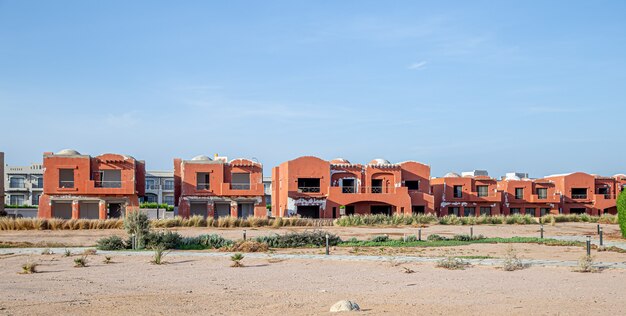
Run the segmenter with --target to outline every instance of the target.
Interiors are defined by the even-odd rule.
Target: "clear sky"
[[[6,163],[20,165],[41,161],[42,152],[73,148],[85,154],[124,153],[146,161],[147,169],[172,169],[172,157],[190,158],[199,154],[257,158],[263,165],[267,176],[278,163],[306,154],[328,159],[341,157],[364,164],[376,157],[393,161],[416,160],[432,165],[432,175],[486,168],[496,178],[509,171],[527,172],[534,177],[576,170],[607,175],[626,172],[626,1],[203,1],[0,1],[0,151],[6,151]]]

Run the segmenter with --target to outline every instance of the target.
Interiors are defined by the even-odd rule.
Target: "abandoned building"
[[[574,173],[547,176],[546,179],[554,183],[557,191],[561,197],[560,205],[562,214],[587,214],[592,215],[613,214],[617,214],[616,200],[619,193],[624,189],[625,179],[625,175],[616,175],[612,177],[605,177],[579,172]]]
[[[175,204],[178,208],[178,215],[185,217],[197,215],[210,218],[215,218],[229,216],[233,217],[246,218],[250,216],[263,217],[267,216],[267,211],[265,203],[262,164],[248,159],[239,158],[228,161],[226,157],[216,156],[212,159],[204,155],[199,155],[190,160],[174,159],[174,196]]]
[[[327,161],[311,156],[304,156],[283,163],[272,170],[272,212],[277,216],[297,216],[315,218],[336,218],[343,215],[360,214],[402,214],[433,213],[434,199],[430,192],[430,167],[424,164],[412,161],[393,163],[383,159],[376,159],[367,164],[354,164],[342,158]]]
[[[110,153],[94,157],[87,155],[82,155],[75,150],[65,149],[55,154],[48,152],[44,153],[43,158],[44,177],[43,193],[39,200],[38,216],[44,218],[80,219],[102,219],[124,217],[127,212],[137,210],[139,206],[139,197],[144,195],[145,173],[145,165],[143,161],[139,161],[130,156]]]

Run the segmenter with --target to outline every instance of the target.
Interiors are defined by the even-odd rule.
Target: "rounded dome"
[[[377,165],[390,164],[390,162],[388,160],[380,158],[378,158],[371,161],[370,164]]]
[[[624,174],[617,174],[612,177],[617,178],[623,177],[621,178],[626,178],[626,175]]]
[[[211,161],[212,159],[205,155],[199,155],[194,157],[193,156],[192,161]]]
[[[458,173],[450,172],[446,174],[445,173],[444,177],[453,178],[459,178],[461,177]]]
[[[81,154],[77,151],[73,149],[64,149],[56,153],[56,155],[79,155]]]
[[[348,159],[340,158],[336,158],[332,160],[331,159],[330,163],[335,164],[350,164],[350,161],[346,160]]]
[[[519,176],[515,175],[507,175],[506,178],[508,180],[521,180],[521,178]]]

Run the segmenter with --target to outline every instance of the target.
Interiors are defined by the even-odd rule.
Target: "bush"
[[[469,241],[485,239],[486,238],[482,235],[477,235],[471,236],[467,234],[456,234],[452,239],[452,240],[463,241]]]
[[[621,233],[623,238],[626,238],[626,192],[625,194],[623,190],[619,195],[617,202],[618,214],[618,222],[620,227]]]
[[[505,271],[512,271],[519,270],[524,268],[524,266],[521,261],[517,256],[517,252],[516,251],[511,244],[509,246],[506,251],[503,263],[502,269]]]
[[[87,265],[87,256],[82,256],[78,258],[73,259],[75,264],[74,267],[86,267]]]
[[[221,236],[216,234],[205,235],[206,234],[195,237],[183,237],[180,241],[179,248],[184,249],[218,249],[227,246],[232,245],[233,241],[226,239]]]
[[[378,235],[371,238],[370,241],[375,242],[385,242],[389,240],[389,236],[387,235]]]
[[[154,250],[153,260],[151,262],[155,264],[160,265],[165,262],[163,260],[166,255],[167,254],[166,249],[163,245],[158,245],[151,248]]]
[[[444,237],[437,234],[432,234],[427,237],[428,242],[429,241],[439,241],[448,240],[448,239]]]
[[[576,272],[588,273],[589,272],[599,272],[598,268],[594,267],[594,261],[592,256],[585,255],[579,260],[578,265],[574,270]]]
[[[37,268],[38,264],[33,262],[28,262],[22,265],[22,274],[31,274],[36,273],[38,272],[36,268]]]
[[[267,243],[264,243],[253,240],[248,240],[246,241],[239,241],[231,246],[226,246],[220,249],[223,251],[234,252],[263,252],[268,251],[269,247]]]
[[[168,231],[164,232],[150,232],[146,235],[145,239],[144,244],[147,248],[154,248],[158,246],[162,247],[166,249],[173,249],[178,248],[181,244],[182,239],[183,239],[181,235],[175,232]]]
[[[337,235],[319,230],[313,230],[315,231],[294,232],[283,235],[279,235],[261,236],[254,239],[256,241],[268,244],[269,247],[276,248],[293,248],[309,246],[321,247],[326,245],[326,233],[329,237],[329,245],[334,246],[340,243],[341,239]]]
[[[233,261],[232,267],[243,267],[243,264],[239,261],[243,260],[244,256],[242,255],[244,254],[238,253],[231,255],[231,261]]]
[[[144,241],[149,232],[150,227],[150,223],[146,214],[138,211],[130,211],[124,220],[124,227],[128,235],[135,235],[137,242],[137,248],[142,250],[145,246]]]
[[[174,210],[174,206],[171,206],[167,204],[159,204],[155,202],[145,202],[140,204],[140,208],[157,209],[157,207],[160,209],[164,209],[167,211],[172,211]]]
[[[462,270],[467,266],[470,264],[466,262],[459,258],[449,256],[445,258],[438,261],[436,265],[438,267],[447,269],[452,270]]]
[[[115,250],[121,250],[126,249],[126,245],[121,237],[114,235],[113,236],[102,238],[97,241],[97,249],[102,250],[106,250],[110,251]]]

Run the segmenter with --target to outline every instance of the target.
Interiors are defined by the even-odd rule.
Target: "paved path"
[[[431,263],[441,260],[441,257],[423,257],[401,256],[379,256],[357,255],[328,255],[330,256],[311,254],[278,254],[256,253],[246,253],[244,257],[259,259],[268,259],[272,258],[281,259],[302,259],[332,261],[348,261],[391,262],[396,262],[400,263],[404,262]],[[565,267],[574,267],[578,266],[578,261],[572,261],[548,260],[534,259],[522,259],[523,265],[534,266]],[[188,257],[229,257],[234,253],[224,252],[202,252],[180,251],[172,251],[167,256]],[[4,248],[0,250],[0,255],[19,254],[40,254],[45,248]],[[100,251],[99,249],[98,254],[109,254],[127,256],[153,256],[153,251]],[[504,259],[462,259],[473,265],[496,266],[502,266]],[[593,266],[600,268],[626,269],[626,261],[614,263],[612,262],[597,262]],[[87,247],[75,247],[73,248],[48,248],[55,253],[64,253],[66,249],[70,250],[73,254],[81,254]]]
[[[586,236],[553,236],[547,237],[546,235],[546,238],[550,238],[560,240],[569,241],[573,241],[586,242]],[[603,245],[608,247],[613,246],[626,250],[626,242],[619,242],[607,241],[605,238],[603,241]],[[591,243],[595,245],[599,245],[599,239],[598,235],[594,235],[596,236],[591,236]]]

